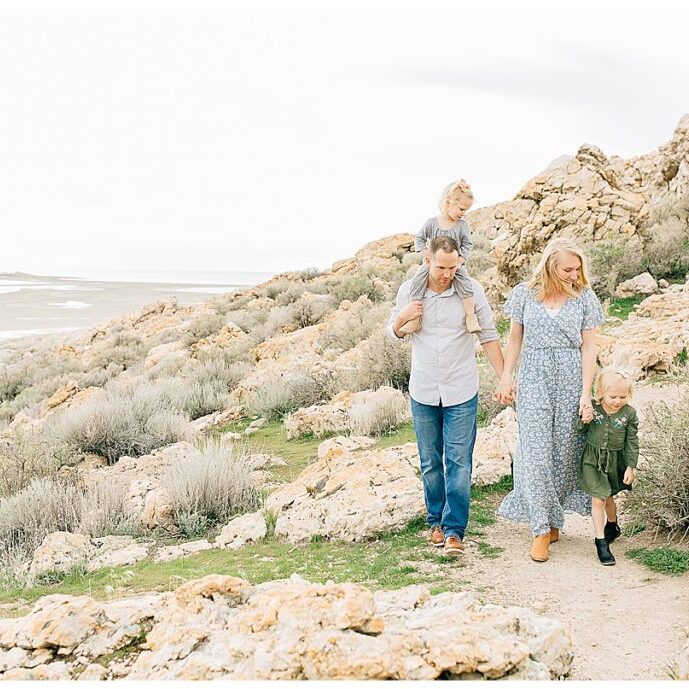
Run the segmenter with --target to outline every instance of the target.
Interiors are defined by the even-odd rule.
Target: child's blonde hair
[[[596,382],[594,398],[597,402],[601,402],[610,383],[616,378],[620,378],[627,383],[627,392],[630,400],[632,398],[633,392],[633,381],[630,375],[623,370],[613,367],[605,367],[599,374]]]
[[[528,287],[537,291],[537,298],[542,301],[553,295],[564,293],[571,297],[578,297],[583,288],[590,285],[586,260],[582,251],[573,240],[565,238],[556,238],[548,242],[540,260],[527,284]],[[558,276],[555,269],[563,252],[578,256],[581,266],[579,277],[573,288]]]
[[[460,179],[449,184],[444,188],[439,199],[438,205],[440,212],[445,212],[449,205],[460,196],[464,196],[471,199],[471,204],[473,204],[473,193],[469,185],[464,179]]]

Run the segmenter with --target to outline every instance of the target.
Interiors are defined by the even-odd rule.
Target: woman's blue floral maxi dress
[[[582,331],[596,327],[604,321],[601,306],[593,290],[587,287],[577,298],[569,298],[555,316],[551,316],[524,282],[513,287],[503,309],[515,321],[523,325],[523,345],[517,379],[517,400],[518,436],[514,462],[514,488],[501,503],[498,513],[512,521],[529,522],[534,536],[548,533],[551,527],[563,528],[565,511],[574,511],[586,515],[591,512],[591,498],[577,487],[577,474],[585,439],[576,429],[582,385],[581,351]]]

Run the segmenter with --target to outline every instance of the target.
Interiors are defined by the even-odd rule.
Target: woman
[[[564,522],[564,511],[575,511],[588,516],[591,510],[591,498],[577,487],[577,475],[584,439],[576,430],[577,417],[592,408],[591,391],[596,360],[595,337],[596,327],[603,322],[602,306],[589,284],[584,256],[575,243],[567,239],[555,239],[548,244],[530,280],[513,287],[504,308],[512,320],[503,374],[496,395],[498,402],[509,403],[513,384],[512,375],[521,352],[517,386],[518,440],[514,462],[514,489],[502,502],[498,512],[509,520],[530,522],[533,535],[531,558],[539,562],[547,561],[549,544],[557,541]]]

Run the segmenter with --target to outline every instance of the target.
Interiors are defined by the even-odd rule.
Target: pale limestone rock
[[[225,526],[215,541],[214,546],[223,548],[234,549],[240,548],[248,542],[253,542],[261,540],[267,535],[267,527],[265,519],[261,512],[257,512],[251,514],[243,515],[232,520]]]
[[[174,518],[174,513],[171,496],[164,488],[157,487],[146,494],[143,510],[140,517],[141,523],[149,529],[153,529],[159,526],[166,526],[173,522]]]
[[[47,534],[40,546],[34,552],[29,571],[31,575],[35,576],[47,571],[54,571],[67,572],[71,567],[80,562],[86,562],[94,555],[95,548],[87,535],[60,531]]]
[[[266,508],[278,513],[275,534],[293,542],[305,541],[316,535],[352,541],[358,541],[373,535],[403,527],[412,519],[425,513],[422,484],[419,477],[416,445],[410,443],[401,447],[342,455],[317,461],[306,468],[296,480],[271,494],[266,501]]]
[[[97,549],[95,557],[89,561],[87,567],[88,571],[93,571],[105,567],[127,566],[132,565],[146,558],[149,551],[150,544],[144,543],[138,543],[131,536],[107,536],[91,540]]]
[[[615,296],[620,297],[648,296],[658,291],[659,285],[652,276],[648,272],[644,272],[630,279],[619,284],[615,291]]]
[[[410,418],[409,404],[402,391],[386,386],[382,386],[375,390],[367,390],[354,393],[343,391],[337,394],[330,402],[317,404],[297,411],[285,417],[284,424],[286,435],[290,439],[306,434],[312,434],[320,438],[327,433],[336,433],[353,429],[366,431],[372,417],[383,407],[390,407],[394,412],[397,423],[402,423]]]
[[[205,539],[159,548],[154,555],[154,562],[161,562],[170,561],[215,547]]]
[[[375,439],[364,436],[337,436],[328,439],[319,444],[317,452],[318,459],[322,459],[331,458],[337,455],[352,452],[361,449],[370,447],[376,443]]]
[[[0,620],[0,641],[5,649],[0,659],[8,669],[3,678],[69,677],[76,661],[53,660],[52,649],[58,647],[86,666],[88,676],[156,680],[392,679],[481,678],[555,679],[567,676],[572,660],[572,640],[564,624],[521,608],[506,608],[480,604],[471,593],[447,593],[431,597],[426,587],[414,586],[395,591],[372,591],[358,584],[312,584],[297,577],[253,587],[236,577],[213,575],[181,585],[175,592],[101,603],[85,597],[53,596],[43,598],[25,618]],[[100,673],[90,663],[128,645],[128,661],[113,661]],[[145,640],[131,645],[144,632]],[[42,661],[33,671],[26,666]],[[36,650],[45,648],[48,655],[39,655]]]
[[[188,355],[185,347],[182,341],[178,340],[156,346],[150,349],[144,361],[144,370],[149,371],[157,367],[160,363],[171,359],[182,360],[187,359]]]
[[[472,485],[490,485],[511,474],[511,463],[514,455],[517,436],[517,420],[513,407],[507,407],[492,420],[488,427],[478,429],[473,455]]]
[[[604,366],[615,366],[625,369],[636,381],[650,374],[668,372],[676,359],[684,349],[689,351],[689,282],[678,289],[653,295],[643,301],[635,312],[623,323],[597,335],[596,340],[599,362]]]
[[[68,664],[63,661],[58,661],[52,663],[39,665],[31,669],[19,668],[12,669],[3,674],[1,679],[7,681],[32,681],[37,680],[46,681],[64,681],[72,679]]]

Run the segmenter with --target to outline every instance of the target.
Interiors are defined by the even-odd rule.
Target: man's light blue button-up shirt
[[[471,399],[477,394],[479,385],[473,334],[467,332],[465,328],[465,311],[462,301],[453,286],[441,294],[428,288],[423,301],[422,325],[420,330],[408,337],[412,337],[412,361],[409,391],[412,398],[421,404],[450,406],[463,403]],[[472,278],[475,303],[475,312],[482,329],[478,336],[480,343],[500,340],[494,325],[493,313],[480,283]],[[387,325],[387,334],[392,341],[399,342],[403,340],[394,333],[393,325],[400,311],[409,304],[411,281],[407,280],[401,285]]]

